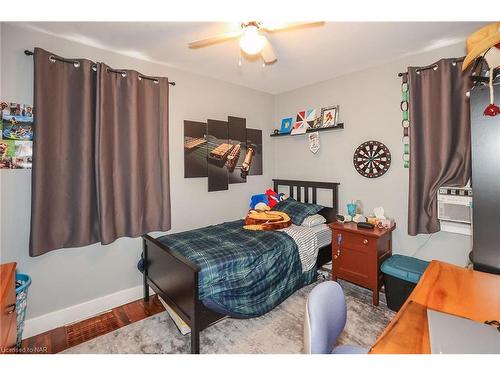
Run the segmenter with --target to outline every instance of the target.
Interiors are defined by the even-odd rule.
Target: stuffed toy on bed
[[[286,199],[288,197],[282,193],[279,194],[268,188],[264,194],[258,194],[251,197],[250,205],[250,209],[258,210],[260,211],[271,210],[275,205],[281,201]]]
[[[271,209],[277,204],[281,201],[285,200],[287,198],[285,194],[283,193],[278,193],[271,189],[267,189],[265,194],[267,197],[269,204],[269,206]]]
[[[250,205],[250,209],[257,210],[261,211],[270,210],[269,202],[268,198],[266,194],[256,194],[258,195],[253,195],[251,198]]]

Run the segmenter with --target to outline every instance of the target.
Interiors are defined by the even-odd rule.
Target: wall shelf
[[[296,136],[305,135],[303,134],[319,131],[317,132],[326,131],[337,130],[344,129],[344,123],[338,123],[336,127],[315,128],[311,129],[311,128],[306,130],[306,133],[302,134],[292,135],[290,133],[270,134],[271,137],[275,137],[292,136],[292,137]]]

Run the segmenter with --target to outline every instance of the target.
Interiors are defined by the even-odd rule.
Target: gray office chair
[[[341,287],[337,282],[331,281],[326,281],[315,286],[309,295],[306,304],[306,308],[304,330],[304,346],[306,354],[366,354],[369,350],[361,347],[346,345],[338,346],[334,348],[335,343],[345,327],[347,311],[345,297]]]

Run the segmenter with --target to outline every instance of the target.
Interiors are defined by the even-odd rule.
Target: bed
[[[156,239],[148,235],[143,235],[143,266],[144,300],[149,300],[149,286],[191,327],[191,353],[199,353],[199,332],[227,316],[245,318],[262,315],[280,303],[296,290],[314,280],[317,267],[331,260],[331,248],[324,228],[316,228],[318,244],[322,244],[314,260],[317,266],[304,271],[304,259],[291,235],[282,231],[258,231],[250,234],[241,229],[242,222],[236,221],[204,228],[160,237]],[[317,203],[317,189],[331,190],[332,206],[323,208],[319,213],[326,218],[328,222],[334,222],[338,209],[338,183],[273,179],[274,191],[281,191],[282,187],[288,188],[285,193],[300,202]],[[240,269],[245,272],[244,277],[234,278],[238,274]],[[272,246],[274,251],[266,251],[266,247]],[[247,272],[250,264],[252,272]],[[219,286],[224,284],[224,291]]]

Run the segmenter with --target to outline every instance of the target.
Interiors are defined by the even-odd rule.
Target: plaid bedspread
[[[159,237],[158,240],[176,252],[200,266],[199,283],[199,297],[206,306],[217,311],[236,317],[253,317],[261,315],[271,310],[299,288],[315,280],[315,269],[303,274],[297,246],[294,240],[284,232],[274,231],[252,231],[243,229],[243,219],[225,223]]]

